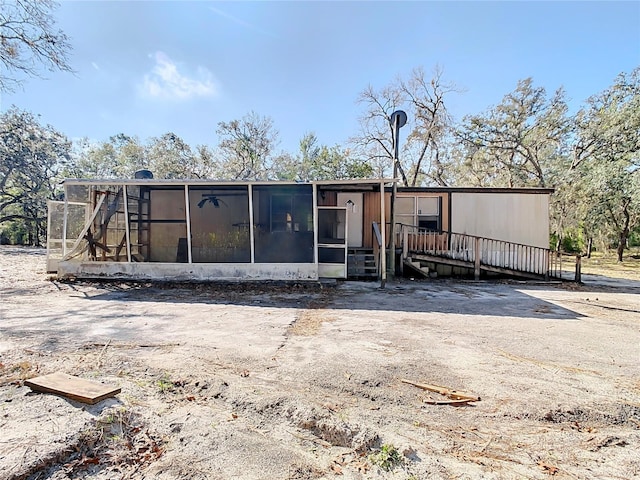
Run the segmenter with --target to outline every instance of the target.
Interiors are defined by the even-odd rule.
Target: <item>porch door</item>
[[[363,211],[363,193],[337,193],[337,207],[346,207],[347,217],[347,222],[348,230],[347,235],[348,247],[358,248],[363,246],[363,224],[364,220]]]

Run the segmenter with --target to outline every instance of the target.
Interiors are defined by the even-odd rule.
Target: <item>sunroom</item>
[[[355,242],[349,236],[360,236],[354,240],[361,243],[364,228],[361,203],[363,195],[374,194],[378,201],[375,218],[377,225],[385,225],[388,214],[382,193],[394,181],[386,179],[312,182],[224,182],[208,180],[161,180],[141,178],[124,180],[102,180],[68,179],[64,181],[65,199],[60,202],[50,202],[47,269],[62,278],[114,278],[193,281],[286,280],[317,280],[321,278],[347,278],[349,249]],[[385,229],[379,229],[379,244],[385,245]],[[378,276],[383,262],[377,262]],[[359,223],[348,226],[353,219]]]

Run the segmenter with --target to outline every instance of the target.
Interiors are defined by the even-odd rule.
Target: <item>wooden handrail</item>
[[[381,269],[380,270],[381,263],[381,252],[383,247],[382,242],[382,238],[378,223],[374,221],[372,223],[372,227],[375,240],[373,243],[373,249],[374,259],[376,267],[376,273],[380,279]]]
[[[378,244],[378,247],[382,247],[382,241],[381,232],[377,222],[373,221],[375,222],[372,222],[372,226],[373,232]]]

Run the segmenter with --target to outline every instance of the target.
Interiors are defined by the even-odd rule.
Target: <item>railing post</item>
[[[543,261],[543,265],[544,271],[545,281],[549,281],[550,277],[549,270],[550,266],[549,263],[550,256],[550,252],[549,248],[544,250]]]
[[[562,278],[562,254],[559,250],[558,252],[559,266],[559,276],[561,280]]]
[[[406,259],[408,255],[408,241],[409,237],[408,233],[408,229],[407,227],[403,225],[402,228],[403,237],[402,246],[403,244],[402,253],[402,260]]]
[[[380,260],[381,268],[381,288],[385,288],[386,284],[387,277],[386,254],[386,231],[385,194],[384,183],[385,182],[381,181],[380,186],[380,194],[381,212],[380,216],[381,232],[381,250],[380,252],[381,256]]]
[[[480,271],[481,249],[481,241],[480,237],[475,237],[474,260],[474,267],[475,265],[474,274],[475,281],[480,280]]]

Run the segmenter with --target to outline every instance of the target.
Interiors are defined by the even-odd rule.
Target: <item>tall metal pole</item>
[[[389,273],[392,278],[395,277],[395,254],[396,246],[395,223],[396,218],[395,211],[395,201],[397,193],[398,156],[398,146],[399,122],[400,120],[399,115],[395,115],[393,129],[393,179],[391,199],[390,224],[390,233],[389,248],[390,252],[389,267]]]
[[[406,124],[407,116],[403,110],[393,112],[390,118],[393,128],[393,181],[390,210],[390,240],[389,242],[390,256],[389,268],[391,277],[395,276],[395,256],[396,245],[395,224],[396,220],[395,207],[395,203],[397,192],[397,179],[399,160],[399,129]],[[387,228],[384,224],[382,228]]]

